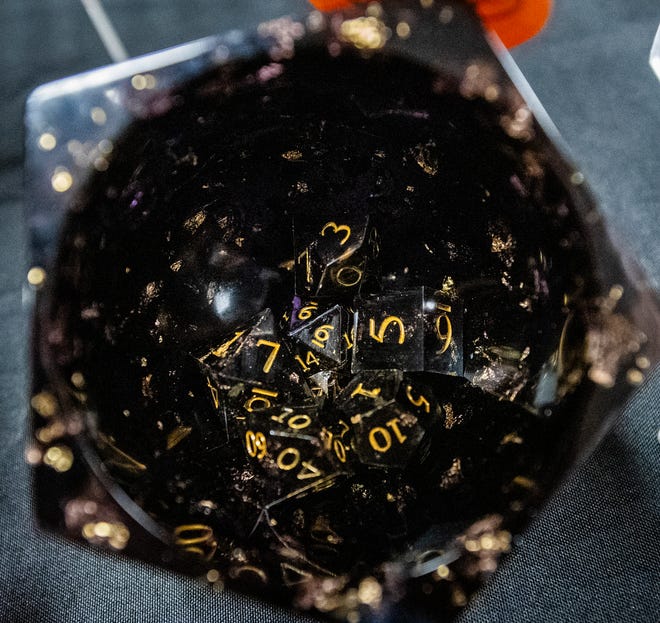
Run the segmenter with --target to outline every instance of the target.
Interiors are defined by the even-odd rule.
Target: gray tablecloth
[[[38,530],[32,518],[28,470],[23,457],[26,405],[27,366],[26,359],[27,319],[20,300],[26,264],[25,230],[22,221],[22,107],[28,92],[38,84],[109,62],[77,1],[73,0],[2,0],[0,7],[0,272],[0,599],[0,622],[118,621],[201,622],[207,621],[276,622],[308,620],[229,592],[216,594],[192,580],[116,556],[85,549]],[[589,459],[573,473],[521,538],[499,572],[461,615],[460,622],[657,622],[660,618],[660,412],[660,374],[656,373],[631,401],[612,430]],[[554,15],[543,34],[514,50],[514,56],[566,140],[601,203],[613,230],[642,264],[657,288],[660,264],[660,84],[649,69],[648,54],[660,17],[660,4],[655,0],[557,0]],[[258,16],[273,16],[304,7],[302,0],[235,1],[229,0],[106,0],[106,5],[131,54],[143,53],[241,25]]]

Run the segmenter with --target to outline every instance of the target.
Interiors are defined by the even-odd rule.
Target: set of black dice
[[[367,216],[341,215],[330,221],[327,214],[294,222],[295,258],[288,268],[295,272],[296,291],[290,308],[279,317],[269,308],[198,356],[209,380],[209,389],[217,396],[218,408],[228,411],[230,424],[239,428],[248,458],[277,482],[277,495],[298,497],[328,486],[339,476],[352,473],[354,464],[403,469],[427,451],[426,431],[444,425],[443,408],[423,375],[462,375],[462,302],[428,286],[398,290],[382,288],[383,276],[378,274],[378,234]]]

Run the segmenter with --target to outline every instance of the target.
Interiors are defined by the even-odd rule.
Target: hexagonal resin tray
[[[415,10],[393,3],[330,17],[313,12],[300,21],[286,18],[42,87],[28,101],[28,178],[34,261],[29,277],[36,294],[33,391],[34,435],[28,455],[33,463],[40,520],[69,536],[207,577],[210,582],[348,621],[418,610],[445,618],[466,602],[570,465],[590,448],[619,402],[657,358],[658,303],[639,276],[622,267],[578,172],[560,155],[489,47],[472,12],[459,2]]]

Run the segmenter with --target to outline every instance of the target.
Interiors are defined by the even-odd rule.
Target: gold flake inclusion
[[[46,132],[46,133],[41,134],[38,140],[38,145],[41,150],[46,151],[51,151],[56,147],[57,143],[56,137],[51,133]]]
[[[70,189],[73,183],[73,177],[67,169],[63,167],[57,167],[55,170],[51,178],[51,185],[56,192],[63,193]]]

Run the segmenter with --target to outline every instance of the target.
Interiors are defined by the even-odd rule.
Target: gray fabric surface
[[[231,593],[215,594],[194,581],[147,565],[73,545],[33,526],[28,469],[23,460],[27,375],[26,350],[27,320],[21,304],[26,248],[22,211],[22,105],[29,91],[40,83],[108,62],[78,3],[73,0],[4,0],[0,5],[0,65],[3,84],[0,105],[0,274],[0,467],[0,621],[11,623],[63,621],[234,621],[238,622],[303,621],[307,619]],[[494,578],[461,615],[460,623],[565,621],[653,623],[660,620],[660,442],[660,374],[656,373],[631,401],[612,430],[588,461],[575,471],[516,544],[514,551]],[[648,66],[648,54],[660,17],[658,0],[558,0],[552,20],[543,34],[514,51],[514,56],[570,147],[601,203],[613,230],[643,265],[657,287],[660,268],[660,85]],[[142,53],[244,24],[255,15],[274,16],[305,5],[302,1],[271,0],[235,3],[228,0],[107,0],[108,9],[132,54]]]

